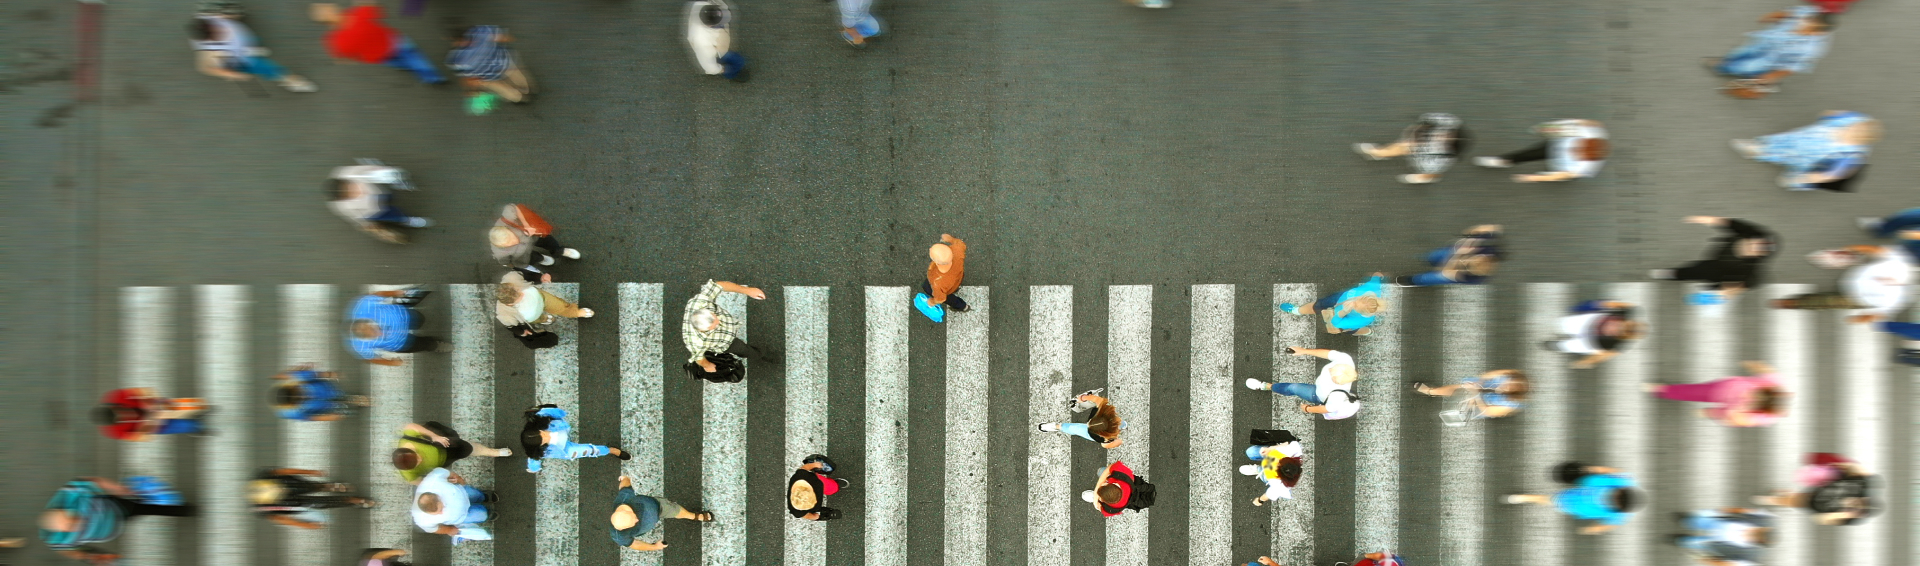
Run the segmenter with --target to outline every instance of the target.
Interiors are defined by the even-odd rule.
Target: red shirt
[[[106,405],[116,405],[145,411],[149,410],[150,402],[147,398],[141,397],[135,394],[133,388],[123,388],[110,391],[102,398],[102,403]],[[130,421],[121,421],[111,425],[101,425],[101,431],[105,436],[118,440],[123,440],[132,436],[145,420],[134,420]]]
[[[1122,495],[1118,502],[1111,509],[1105,502],[1099,502],[1097,506],[1102,514],[1107,517],[1116,516],[1122,513],[1130,501],[1133,490],[1132,483],[1136,476],[1123,462],[1117,461],[1109,466],[1109,482],[1120,488]]]
[[[381,63],[388,59],[394,51],[396,32],[380,23],[382,15],[378,6],[357,6],[343,14],[341,24],[327,36],[326,41],[333,56],[368,63]]]

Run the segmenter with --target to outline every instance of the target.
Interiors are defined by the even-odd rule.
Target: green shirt
[[[447,455],[447,448],[433,443],[430,437],[414,431],[405,431],[398,442],[396,447],[403,448],[410,448],[419,455],[419,463],[411,469],[399,470],[401,477],[409,483],[414,483],[419,481],[427,474],[433,470],[444,465]]]

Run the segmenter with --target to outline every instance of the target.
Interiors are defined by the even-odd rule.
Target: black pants
[[[473,448],[472,444],[460,437],[458,433],[450,427],[436,421],[428,421],[422,424],[428,430],[445,437],[449,440],[446,458],[441,467],[446,467],[453,463],[466,458],[472,454]]]
[[[407,343],[400,349],[395,351],[395,353],[403,353],[426,352],[435,350],[439,345],[441,340],[437,338],[417,335],[410,335]]]
[[[153,505],[139,502],[117,496],[108,495],[107,497],[123,510],[126,516],[130,517],[146,515],[151,516],[190,517],[194,516],[196,511],[195,507],[191,505]]]
[[[963,311],[967,310],[967,302],[955,293],[947,295],[945,302],[943,304],[951,310],[959,311]],[[922,291],[931,298],[933,294],[930,281],[923,281],[922,287]]]
[[[737,338],[735,338],[725,352],[747,359],[766,360],[763,350],[744,341]]]
[[[1501,158],[1511,163],[1521,163],[1546,160],[1549,156],[1548,152],[1549,142],[1544,141],[1534,146],[1502,155]]]
[[[534,250],[530,260],[533,265],[539,265],[545,262],[551,255],[560,253],[565,247],[561,244],[551,235],[537,237],[533,243]]]

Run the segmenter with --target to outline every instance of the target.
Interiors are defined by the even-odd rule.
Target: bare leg
[[[1514,494],[1507,497],[1508,504],[1531,504],[1549,506],[1553,504],[1551,497],[1546,495],[1520,494]]]
[[[1439,387],[1430,387],[1423,384],[1416,387],[1416,391],[1430,396],[1443,397],[1451,395],[1462,386],[1460,384],[1456,384]]]
[[[1405,155],[1409,153],[1411,148],[1411,143],[1404,141],[1397,141],[1395,143],[1381,147],[1377,147],[1373,153],[1376,157],[1396,157]]]
[[[512,455],[511,450],[503,448],[497,448],[489,447],[476,443],[470,443],[474,446],[474,452],[482,456],[491,457],[503,457]]]

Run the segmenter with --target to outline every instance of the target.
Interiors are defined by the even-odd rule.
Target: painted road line
[[[203,443],[199,466],[202,481],[201,502],[205,522],[201,525],[202,562],[209,564],[243,564],[253,560],[253,524],[249,506],[235,486],[246,484],[250,469],[251,424],[248,417],[257,404],[256,381],[249,376],[248,352],[253,334],[249,318],[252,305],[249,287],[236,285],[204,285],[196,287],[196,324],[200,393],[210,406],[221,408],[206,418],[206,425],[220,436],[218,442]]]
[[[1028,469],[1028,566],[1070,566],[1070,508],[1085,506],[1072,486],[1070,445],[1065,435],[1035,432],[1029,442]],[[1029,399],[1029,423],[1065,422],[1069,415],[1066,402],[1072,394],[1072,286],[1034,286],[1030,288]],[[1090,488],[1094,473],[1080,476]]]
[[[451,337],[454,347],[451,357],[451,420],[448,424],[466,440],[477,446],[500,447],[494,438],[496,402],[494,343],[500,327],[494,318],[494,285],[460,284],[448,286],[451,308]],[[477,455],[455,463],[451,469],[465,478],[470,485],[483,489],[494,489],[496,459]],[[452,547],[450,558],[453,566],[491,566],[494,562],[493,543],[468,543]],[[407,518],[409,524],[397,527],[410,535],[418,528],[410,525],[410,516],[392,510],[408,504],[405,500],[382,501],[385,511]],[[374,475],[398,476],[391,469],[375,470]],[[377,446],[393,447],[395,443],[375,437]],[[388,433],[397,436],[400,432],[395,430]]]
[[[1685,417],[1688,461],[1684,465],[1690,467],[1688,475],[1691,479],[1685,509],[1692,510],[1735,507],[1738,497],[1733,488],[1734,482],[1728,481],[1727,472],[1737,468],[1731,453],[1732,434],[1729,427],[1698,414],[1706,404],[1660,400],[1660,404],[1685,404]],[[1722,306],[1688,306],[1690,323],[1685,384],[1704,383],[1743,373],[1734,373],[1738,334],[1737,309],[1731,302]],[[1666,562],[1693,564],[1693,560],[1682,555]],[[1649,382],[1658,381],[1657,374],[1647,374],[1642,379]]]
[[[1593,464],[1621,469],[1643,485],[1652,476],[1653,452],[1652,435],[1657,427],[1657,420],[1646,417],[1654,412],[1656,399],[1642,391],[1640,385],[1647,376],[1657,375],[1657,346],[1663,330],[1653,323],[1656,313],[1651,302],[1655,296],[1653,284],[1642,282],[1609,284],[1601,299],[1624,301],[1635,305],[1634,320],[1649,321],[1647,333],[1617,356],[1599,366],[1607,422],[1616,425],[1605,438],[1602,451],[1605,461]],[[1646,563],[1646,550],[1654,545],[1649,526],[1660,522],[1657,517],[1643,516],[1634,518],[1605,536],[1603,566],[1640,566]],[[1582,372],[1574,372],[1575,380],[1586,376]]]
[[[1439,490],[1443,500],[1442,514],[1448,535],[1443,540],[1441,564],[1445,566],[1480,566],[1484,559],[1481,549],[1486,536],[1485,506],[1490,503],[1485,487],[1486,422],[1469,422],[1461,427],[1441,427],[1443,483]],[[1493,369],[1487,361],[1487,343],[1491,328],[1489,323],[1490,289],[1479,285],[1449,285],[1442,288],[1442,374],[1433,386],[1440,386]],[[1430,427],[1437,416],[1416,413],[1416,424]],[[1461,396],[1439,400],[1443,410],[1454,409]]]
[[[971,309],[965,313],[949,313],[946,324],[946,416],[945,457],[946,509],[956,515],[987,509],[988,482],[987,453],[987,416],[990,312],[989,287],[966,286],[959,291]],[[986,520],[951,520],[945,522],[944,563],[949,566],[986,566]],[[790,556],[786,564],[824,564],[823,560],[796,562]]]
[[[827,401],[829,378],[829,311],[830,289],[826,287],[785,287],[784,292],[786,354],[785,359],[785,466],[799,466],[801,461],[811,454],[829,454]],[[826,564],[825,543],[826,523],[796,519],[785,520],[784,564]]]
[[[543,459],[541,471],[535,477],[536,520],[535,525],[535,566],[577,566],[579,562],[580,518],[579,495],[580,474],[577,460]],[[563,319],[549,328],[559,336],[559,343],[551,348],[535,350],[535,402],[528,405],[553,404],[565,411],[572,424],[579,424],[578,331],[579,321]],[[578,283],[550,283],[540,286],[543,290],[571,303],[578,297]],[[595,439],[604,437],[597,432],[575,429],[569,440],[573,442],[599,444]]]
[[[344,347],[346,311],[336,309],[335,286],[315,284],[281,285],[280,294],[283,317],[284,361],[282,369],[310,364],[315,371],[340,371],[346,369],[335,365],[334,353]],[[294,421],[279,418],[285,434],[284,459],[282,466],[323,471],[333,474],[332,424],[324,421]],[[314,529],[278,528],[285,536],[286,564],[292,566],[323,566],[333,563],[331,529]],[[354,359],[355,364],[365,363]]]
[[[174,372],[174,314],[177,303],[175,289],[167,287],[127,287],[121,289],[122,329],[122,387],[146,387],[161,397],[187,397],[186,392],[177,390]],[[126,530],[126,539],[122,544],[130,561],[143,566],[172,566],[175,562],[173,539],[176,531],[176,520],[148,520],[132,521]],[[126,475],[149,475],[173,482],[177,476],[174,471],[177,438],[172,435],[154,435],[144,442],[119,442],[122,468]]]
[[[702,383],[703,399],[703,499],[716,521],[702,527],[702,565],[707,566],[737,566],[745,564],[746,434],[748,392],[744,382],[727,384]],[[719,307],[737,316],[741,323],[739,339],[752,343],[748,335],[747,296],[738,293],[722,292],[717,303]],[[750,380],[752,362],[746,363]],[[771,349],[755,343],[764,351]]]
[[[1154,478],[1150,471],[1152,378],[1151,368],[1152,314],[1153,287],[1149,285],[1109,286],[1108,376],[1105,395],[1119,411],[1126,428],[1121,436],[1122,445],[1109,451],[1110,459],[1126,462],[1138,475]],[[1148,513],[1127,513],[1106,520],[1106,565],[1111,566],[1147,566],[1148,548]]]
[[[1815,440],[1816,422],[1811,410],[1816,398],[1810,377],[1814,375],[1813,357],[1809,355],[1813,313],[1805,310],[1768,308],[1765,326],[1770,334],[1765,352],[1776,369],[1775,378],[1782,388],[1791,393],[1787,416],[1766,429],[1766,484],[1771,489],[1793,485],[1795,474]],[[1783,516],[1773,527],[1767,564],[1771,566],[1805,566],[1813,564],[1813,540],[1809,521]],[[1776,284],[1766,286],[1764,297],[1767,301],[1815,291],[1814,285]],[[1746,496],[1735,500],[1734,506],[1747,506]]]
[[[621,447],[633,453],[632,459],[620,466],[632,481],[636,493],[656,496],[663,495],[663,398],[664,360],[663,343],[664,321],[664,285],[656,283],[620,283],[617,288],[619,313]],[[621,566],[657,566],[662,562],[663,552],[641,552],[624,550],[619,553]],[[666,529],[657,529],[642,540],[657,542]]]
[[[1850,323],[1846,319],[1852,312],[1835,310],[1830,319],[1832,324],[1840,327],[1841,350],[1848,354],[1841,362],[1842,385],[1837,389],[1845,407],[1841,428],[1843,444],[1851,447],[1842,454],[1855,460],[1884,480],[1892,476],[1892,461],[1886,457],[1891,453],[1886,444],[1887,388],[1884,383],[1892,375],[1889,361],[1891,346],[1886,334],[1875,330],[1872,325]],[[1838,529],[1843,532],[1839,564],[1880,564],[1888,554],[1886,547],[1895,535],[1897,523],[1884,513],[1860,525]],[[1882,486],[1880,497],[1891,497],[1895,490]]]
[[[1371,326],[1372,333],[1359,337],[1358,378],[1353,389],[1361,401],[1361,410],[1350,420],[1357,420],[1356,447],[1357,461],[1372,463],[1400,462],[1400,398],[1406,388],[1401,371],[1401,309],[1405,308],[1396,289],[1390,286],[1382,291],[1392,308],[1381,314]],[[1399,548],[1397,527],[1400,517],[1400,467],[1387,465],[1360,465],[1356,471],[1355,516],[1355,542],[1357,554]],[[1325,325],[1316,317],[1315,324]]]
[[[1196,566],[1226,564],[1232,561],[1232,510],[1239,507],[1233,499],[1233,480],[1238,476],[1235,470],[1244,460],[1244,452],[1234,450],[1232,393],[1235,285],[1195,285],[1191,287],[1192,302],[1191,321],[1189,475],[1190,495],[1188,531],[1190,564]]]
[[[1522,340],[1526,361],[1524,370],[1530,378],[1529,403],[1515,418],[1521,419],[1525,436],[1521,457],[1523,482],[1499,496],[1517,492],[1542,494],[1555,492],[1560,486],[1549,480],[1549,469],[1571,459],[1571,411],[1574,388],[1569,355],[1545,349],[1539,344],[1560,333],[1559,320],[1574,303],[1574,285],[1563,283],[1530,283],[1524,285],[1528,326]],[[1550,507],[1527,505],[1509,511],[1518,516],[1527,564],[1535,566],[1566,566],[1570,561],[1568,524],[1562,513]]]
[[[865,566],[903,566],[907,564],[906,545],[907,494],[908,386],[908,316],[913,292],[907,287],[870,287],[866,287],[866,466],[867,470]]]
[[[1269,511],[1272,534],[1271,557],[1282,565],[1309,564],[1314,560],[1315,477],[1313,452],[1318,448],[1315,437],[1316,417],[1298,410],[1297,399],[1266,393],[1254,393],[1272,397],[1273,428],[1287,430],[1300,439],[1308,454],[1306,471],[1292,490],[1294,499],[1286,503],[1286,511]],[[1311,304],[1317,297],[1315,284],[1275,284],[1273,288],[1272,314],[1273,342],[1271,383],[1312,383],[1318,376],[1317,358],[1287,355],[1285,348],[1315,348],[1317,341],[1317,330],[1313,319],[1287,314],[1279,310],[1280,303]]]
[[[410,500],[414,489],[393,472],[390,455],[401,429],[409,422],[413,412],[413,384],[418,360],[415,354],[396,354],[405,362],[398,366],[370,365],[370,385],[368,393],[373,401],[373,406],[364,410],[366,415],[368,440],[366,463],[369,467],[365,489],[368,496],[383,504],[379,511],[369,513],[367,522],[369,546],[375,548],[408,548],[414,532],[420,530],[413,523],[410,515],[399,511],[407,508],[399,505]],[[406,285],[367,286],[363,292],[409,289]],[[329,470],[330,475],[344,472],[346,464],[336,464],[341,470]]]

